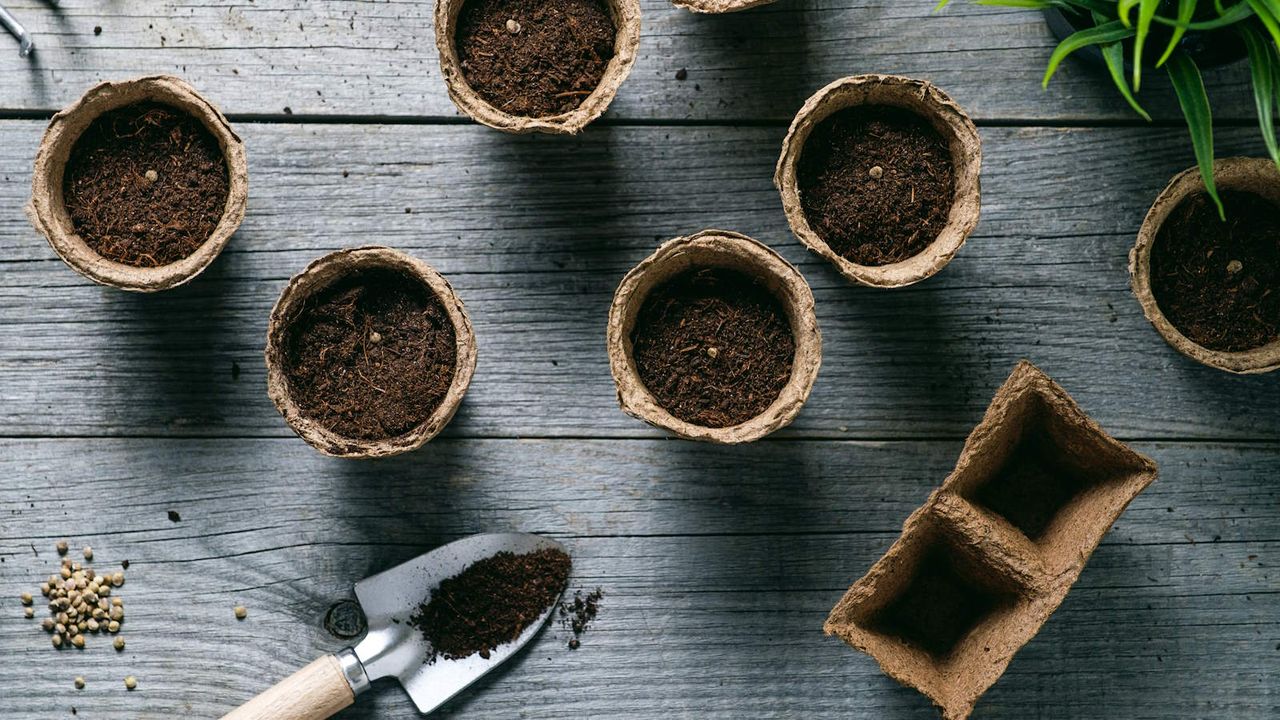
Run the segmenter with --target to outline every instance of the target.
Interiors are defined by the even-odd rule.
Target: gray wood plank
[[[1126,255],[1146,207],[1167,179],[1190,162],[1178,130],[986,128],[985,215],[976,235],[942,275],[900,293],[853,288],[791,237],[770,179],[782,131],[776,128],[610,127],[574,140],[502,137],[473,126],[242,125],[252,166],[250,216],[224,256],[192,286],[160,297],[138,297],[92,286],[63,266],[20,214],[40,122],[0,121],[0,435],[289,436],[265,395],[261,352],[267,315],[286,279],[319,254],[345,245],[378,242],[404,248],[432,262],[451,279],[472,311],[480,344],[479,368],[470,393],[448,433],[456,436],[659,436],[617,410],[603,348],[603,324],[613,289],[623,273],[664,239],[714,225],[744,231],[769,243],[798,265],[815,289],[826,357],[813,397],[786,438],[964,437],[1018,358],[1028,357],[1058,379],[1111,431],[1130,438],[1280,438],[1276,376],[1236,378],[1200,367],[1173,352],[1146,323],[1128,288]],[[1258,152],[1251,130],[1221,132],[1220,152]]]
[[[413,456],[375,464],[332,462],[291,441],[106,439],[1,442],[0,595],[10,603],[0,615],[0,642],[18,668],[3,697],[7,717],[64,717],[71,706],[102,718],[212,717],[314,655],[343,645],[321,627],[328,606],[349,594],[349,582],[461,534],[509,528],[548,533],[569,542],[577,558],[574,587],[602,587],[607,593],[602,615],[577,652],[567,650],[563,631],[553,627],[511,668],[449,707],[444,716],[474,717],[931,718],[924,701],[881,676],[873,662],[819,633],[826,610],[892,541],[899,524],[951,466],[958,442],[774,443],[733,450],[662,441],[439,441]],[[1138,446],[1161,462],[1162,478],[1137,500],[1104,542],[1064,605],[984,701],[974,718],[1067,718],[1272,717],[1280,699],[1280,586],[1273,561],[1280,544],[1274,444],[1155,443]],[[21,619],[15,597],[56,563],[51,543],[63,535],[95,547],[99,564],[129,559],[127,652],[118,657],[101,642],[82,653],[55,653],[32,622]],[[382,685],[343,718],[409,717],[409,704],[392,685]],[[128,672],[140,677],[140,691],[126,696],[119,680]],[[236,602],[251,608],[243,625],[230,616]],[[77,673],[90,681],[82,693],[70,689]]]
[[[643,0],[644,34],[639,61],[608,117],[619,119],[788,121],[806,97],[838,76],[863,72],[889,72],[923,77],[938,83],[978,118],[1030,120],[1061,119],[1138,121],[1106,80],[1071,64],[1064,68],[1048,93],[1040,90],[1040,79],[1054,41],[1035,12],[977,8],[964,3],[933,15],[931,1],[881,3],[876,0],[788,0],[733,16],[699,17],[659,0]],[[37,33],[40,49],[30,63],[0,44],[0,109],[50,112],[63,106],[96,81],[165,71],[186,76],[230,112],[239,114],[374,115],[451,117],[458,115],[445,94],[434,46],[431,2],[346,2],[339,0],[267,0],[228,4],[189,0],[134,0],[124,4],[66,0],[56,12],[39,0],[11,0],[7,5]],[[1237,68],[1210,74],[1218,120],[1253,118],[1246,70]],[[1157,117],[1178,118],[1177,106],[1167,91],[1156,91],[1146,101]],[[679,69],[687,69],[687,80],[675,80]]]

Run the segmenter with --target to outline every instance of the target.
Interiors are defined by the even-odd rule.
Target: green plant
[[[1220,215],[1225,216],[1213,177],[1214,152],[1211,107],[1199,69],[1194,59],[1180,47],[1188,32],[1235,31],[1243,42],[1250,63],[1256,108],[1263,139],[1271,159],[1280,167],[1280,152],[1274,122],[1280,95],[1280,0],[1215,0],[1203,2],[1196,0],[972,0],[978,4],[1035,9],[1057,9],[1072,13],[1092,23],[1062,40],[1051,55],[1042,84],[1046,86],[1064,59],[1075,51],[1095,45],[1099,49],[1110,76],[1123,98],[1143,119],[1152,119],[1137,100],[1144,69],[1163,69],[1169,76],[1187,123],[1195,155],[1208,192],[1218,206]],[[1152,62],[1148,43],[1156,33],[1167,38],[1158,57]],[[1126,71],[1126,41],[1131,45],[1131,73]],[[951,0],[940,0],[937,9],[945,7]]]

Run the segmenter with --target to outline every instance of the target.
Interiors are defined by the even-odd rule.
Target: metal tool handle
[[[18,39],[20,44],[20,55],[27,56],[34,50],[34,43],[31,36],[15,17],[2,7],[0,7],[0,26],[2,26]]]
[[[225,716],[221,720],[324,720],[353,704],[356,692],[348,679],[346,665],[338,655],[326,655],[308,665]]]

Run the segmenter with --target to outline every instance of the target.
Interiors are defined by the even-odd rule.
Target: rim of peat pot
[[[707,14],[719,14],[736,12],[772,3],[777,0],[670,0],[674,6],[686,9],[696,13]]]
[[[1280,339],[1250,350],[1233,352],[1212,350],[1193,341],[1176,328],[1163,313],[1154,296],[1151,284],[1151,252],[1161,227],[1175,208],[1187,197],[1206,190],[1199,168],[1193,167],[1175,176],[1159,195],[1147,213],[1129,257],[1132,290],[1137,298],[1146,317],[1165,340],[1180,353],[1207,366],[1236,374],[1258,374],[1280,369]],[[1280,172],[1270,159],[1241,157],[1233,157],[1214,161],[1214,179],[1219,190],[1245,190],[1260,195],[1280,208]]]
[[[617,289],[610,308],[607,332],[607,349],[620,407],[626,414],[688,439],[723,444],[735,444],[755,441],[791,423],[808,399],[821,364],[822,337],[817,322],[812,291],[800,272],[768,246],[744,234],[709,228],[692,235],[669,240],[628,272]],[[791,376],[772,404],[762,413],[737,425],[721,428],[698,425],[677,418],[660,405],[641,380],[635,365],[631,335],[639,312],[651,291],[679,274],[694,268],[717,268],[733,270],[763,282],[785,310],[795,344]]]
[[[497,108],[479,96],[466,80],[456,49],[457,19],[465,3],[479,0],[437,0],[435,8],[435,32],[441,70],[450,98],[462,112],[483,125],[507,132],[521,134],[535,132],[554,134],[576,134],[605,112],[633,67],[640,42],[641,18],[639,0],[604,0],[615,27],[614,56],[609,62],[598,85],[578,107],[569,112],[543,117],[532,117],[512,115]]]
[[[428,263],[393,248],[382,246],[363,246],[335,251],[313,261],[300,273],[291,278],[274,306],[270,317],[265,357],[268,374],[267,387],[270,398],[291,429],[321,453],[335,457],[368,459],[392,456],[417,449],[437,435],[454,416],[470,384],[476,366],[477,346],[471,321],[463,303],[446,279]],[[444,398],[428,418],[411,431],[395,437],[372,440],[346,437],[335,432],[306,416],[293,401],[284,367],[284,342],[287,331],[307,301],[350,274],[371,269],[386,269],[398,272],[427,286],[441,303],[454,328],[456,354],[453,380]]]
[[[975,126],[964,110],[942,91],[927,81],[893,75],[867,74],[842,78],[825,86],[807,100],[793,120],[784,141],[774,177],[791,230],[810,250],[830,261],[846,278],[863,285],[882,288],[903,287],[931,277],[948,264],[977,225],[980,214],[980,172],[982,156],[981,139]],[[857,264],[837,254],[811,227],[801,204],[797,168],[810,134],[817,125],[838,111],[861,105],[888,106],[909,111],[926,120],[949,144],[956,188],[947,223],[929,246],[919,253],[903,261],[879,266]]]
[[[219,255],[244,218],[248,193],[248,170],[244,144],[220,110],[179,77],[156,75],[101,83],[89,89],[77,100],[53,116],[45,132],[35,158],[31,198],[26,207],[28,218],[66,264],[82,275],[98,283],[128,291],[151,292],[166,290],[186,283],[202,272]],[[197,118],[216,139],[226,162],[229,184],[226,204],[220,221],[208,239],[192,254],[175,262],[152,268],[138,267],[109,260],[91,249],[77,233],[65,205],[63,186],[66,165],[80,136],[103,113],[147,100],[170,105]]]

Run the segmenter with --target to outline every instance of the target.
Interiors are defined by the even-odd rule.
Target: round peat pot
[[[604,0],[614,30],[613,53],[593,90],[567,89],[553,95],[572,97],[587,93],[576,106],[539,116],[515,113],[499,107],[485,97],[493,93],[478,91],[469,78],[460,55],[458,38],[464,6],[493,0],[437,0],[435,11],[435,29],[441,69],[450,98],[461,111],[479,123],[510,133],[577,134],[606,110],[634,65],[639,44],[641,23],[639,0]],[[488,29],[489,38],[501,41],[530,38],[539,22],[533,18],[510,17],[497,27]],[[530,78],[529,71],[509,72],[495,73],[498,84],[518,83],[513,78]],[[499,51],[484,53],[491,56],[510,56],[513,50],[505,47]],[[554,43],[548,42],[552,50],[564,50],[562,38]],[[537,64],[554,62],[555,58],[538,57]]]
[[[772,3],[776,0],[671,0],[673,5],[701,14],[720,14],[736,12]]]
[[[247,204],[248,174],[245,147],[219,109],[179,78],[167,76],[149,76],[125,81],[100,83],[52,118],[36,154],[31,199],[26,209],[31,222],[68,266],[95,282],[129,291],[154,292],[169,289],[187,282],[204,270],[219,254],[242,222]],[[129,112],[130,105],[136,108],[148,107],[178,123],[189,123],[192,117],[210,138],[182,138],[185,145],[198,144],[216,159],[215,140],[226,169],[226,198],[216,225],[209,221],[212,231],[189,253],[167,262],[156,261],[153,255],[142,254],[145,261],[128,262],[106,256],[91,246],[74,221],[67,201],[68,165],[77,162],[73,154],[86,131],[94,132],[95,121],[110,112]],[[159,191],[190,192],[166,188],[171,168],[161,167],[162,175],[140,171],[122,180],[135,186],[154,185]],[[119,234],[146,238],[148,227],[119,230]],[[218,203],[207,208],[216,217]],[[104,179],[119,188],[118,181]],[[116,197],[101,202],[120,202]],[[133,197],[147,193],[139,189]]]
[[[1153,252],[1161,241],[1163,229],[1171,217],[1180,214],[1180,205],[1206,193],[1203,178],[1196,167],[1178,174],[1159,195],[1147,214],[1129,258],[1132,288],[1147,318],[1166,341],[1181,353],[1201,363],[1224,371],[1241,374],[1266,373],[1280,368],[1280,337],[1257,347],[1236,351],[1212,349],[1191,339],[1170,320],[1157,297],[1158,289],[1153,287]],[[1214,176],[1219,193],[1226,195],[1234,191],[1250,193],[1273,205],[1280,214],[1280,172],[1270,160],[1257,158],[1229,158],[1215,161]],[[1236,258],[1199,253],[1208,262],[1220,262],[1222,275],[1242,272],[1243,267]],[[1232,222],[1232,203],[1227,202],[1228,222]],[[1213,220],[1217,223],[1217,213],[1213,209]],[[1265,295],[1268,288],[1258,288]]]
[[[764,244],[733,231],[707,230],[669,241],[630,271],[617,288],[610,310],[607,332],[607,351],[621,409],[627,414],[688,439],[725,444],[751,442],[791,423],[809,396],[821,363],[821,341],[811,289],[797,270]],[[673,388],[715,408],[700,416],[661,402],[658,395],[668,397]],[[652,392],[644,377],[658,377],[648,365],[655,356],[663,365],[659,393]],[[750,406],[749,415],[729,421],[733,414],[719,410],[732,402],[735,414]],[[716,421],[694,422],[714,414]],[[657,336],[659,325],[670,334]],[[686,330],[701,335],[678,336]]]
[[[477,351],[473,329],[464,305],[445,278],[426,263],[390,247],[368,246],[337,251],[319,258],[290,280],[271,312],[265,353],[269,396],[292,430],[325,455],[350,458],[380,458],[417,449],[437,435],[455,415],[474,373]]]
[[[980,208],[981,139],[968,115],[940,89],[925,81],[890,75],[862,75],[838,79],[809,98],[794,118],[783,144],[774,177],[791,230],[809,249],[833,263],[846,278],[864,285],[883,288],[900,287],[916,283],[937,273],[954,257],[978,223]],[[804,201],[805,189],[799,176],[808,140],[818,127],[834,115],[853,109],[890,114],[936,132],[940,152],[949,154],[951,179],[950,208],[944,213],[938,210],[940,227],[931,241],[916,253],[882,264],[861,264],[836,251],[812,225]],[[865,182],[870,184],[893,178],[895,173],[906,172],[917,158],[905,158],[900,166],[870,167]]]

